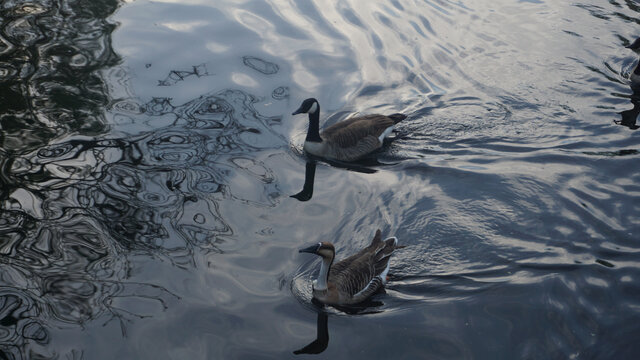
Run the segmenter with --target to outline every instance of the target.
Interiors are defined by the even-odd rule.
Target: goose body
[[[376,114],[354,117],[340,122],[328,127],[321,132],[319,130],[319,119],[320,107],[316,99],[310,98],[303,101],[300,108],[291,114],[309,113],[309,126],[303,149],[313,155],[333,160],[348,161],[354,161],[376,150],[382,146],[385,137],[389,136],[397,123],[406,118],[403,114],[382,115]]]
[[[380,230],[377,230],[371,244],[357,253],[334,264],[335,250],[333,245],[329,242],[321,242],[312,246],[298,251],[312,253],[322,257],[322,263],[317,279],[313,281],[313,297],[323,303],[331,305],[347,305],[360,303],[384,287],[389,269],[389,258],[397,247],[397,240],[394,236],[382,241]]]
[[[635,88],[636,87],[640,87],[640,62],[639,62],[634,69],[630,76],[631,86]],[[633,43],[626,47],[632,50],[636,53],[640,54],[640,37],[633,42]]]

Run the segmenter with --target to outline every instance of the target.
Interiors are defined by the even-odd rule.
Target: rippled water
[[[182,1],[41,0],[2,2],[0,15],[0,359],[224,359],[291,358],[306,345],[321,358],[398,359],[555,359],[636,358],[640,353],[640,287],[640,187],[639,94],[632,91],[628,78],[639,58],[625,47],[639,35],[640,6],[632,0],[560,2],[498,0],[458,1]],[[296,253],[301,246],[322,240],[334,241],[340,258],[368,244],[377,227],[407,246],[393,255],[388,289],[357,310],[320,309],[310,302],[310,281],[317,270],[318,260]],[[356,113],[404,113],[410,116],[398,126],[397,139],[367,160],[347,167],[308,160],[301,150],[307,120],[289,115],[305,97],[318,97],[327,124]]]

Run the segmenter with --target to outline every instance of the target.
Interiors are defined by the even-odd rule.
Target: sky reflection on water
[[[328,358],[635,358],[640,351],[634,335],[638,332],[638,248],[640,180],[637,131],[638,95],[627,79],[639,58],[625,47],[636,37],[640,9],[632,2],[590,3],[415,1],[321,2],[87,1],[5,2],[0,9],[0,144],[0,357],[11,359],[46,358],[287,358],[317,337],[315,351]],[[341,258],[366,245],[376,227],[406,246],[393,256],[388,288],[357,314],[312,305],[309,284],[318,264],[297,255],[300,245],[327,239],[335,243]],[[307,122],[288,116],[301,99],[313,96],[321,100],[325,124],[335,123],[354,113],[406,113],[410,117],[399,125],[397,139],[363,163],[346,166],[311,159],[300,151]]]

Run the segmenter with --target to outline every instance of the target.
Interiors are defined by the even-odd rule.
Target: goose
[[[353,255],[334,264],[335,250],[333,243],[327,242],[320,242],[304,249],[300,249],[298,253],[313,253],[323,258],[317,279],[313,281],[313,298],[325,304],[332,305],[350,305],[362,302],[384,287],[387,281],[386,277],[389,270],[389,258],[397,247],[397,238],[391,237],[383,241],[381,237],[381,232],[378,228],[370,245]]]
[[[639,62],[633,71],[630,76],[631,84],[632,87],[640,87],[640,62]],[[640,37],[633,42],[633,43],[626,47],[632,50],[636,53],[640,54]]]
[[[386,116],[377,114],[366,115],[352,118],[339,122],[324,129],[322,133],[319,132],[319,119],[320,107],[318,101],[314,98],[309,98],[303,101],[301,105],[292,115],[308,113],[309,121],[308,130],[303,149],[313,155],[331,160],[348,161],[353,161],[357,160],[381,147],[384,139],[391,133],[397,123],[406,118],[406,115],[398,113]]]

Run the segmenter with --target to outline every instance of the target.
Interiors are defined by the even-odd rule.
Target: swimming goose
[[[333,265],[335,254],[334,246],[329,242],[322,242],[298,251],[301,253],[305,252],[319,255],[323,259],[317,279],[313,281],[313,297],[323,303],[331,305],[347,305],[360,303],[384,287],[389,269],[389,259],[394,250],[398,248],[396,237],[390,237],[383,241],[381,237],[381,232],[378,228],[370,245],[357,253]]]
[[[301,105],[292,115],[308,112],[309,122],[308,132],[304,144],[304,150],[311,154],[332,160],[349,161],[354,161],[374,151],[382,146],[384,138],[388,136],[396,124],[407,117],[401,113],[393,114],[388,116],[376,114],[355,117],[339,122],[324,129],[322,133],[319,132],[319,119],[320,107],[317,100],[312,97],[303,101]]]
[[[640,62],[639,62],[630,76],[631,84],[632,87],[640,87]],[[628,48],[639,54],[640,54],[640,37],[633,42],[633,43],[626,47]]]

